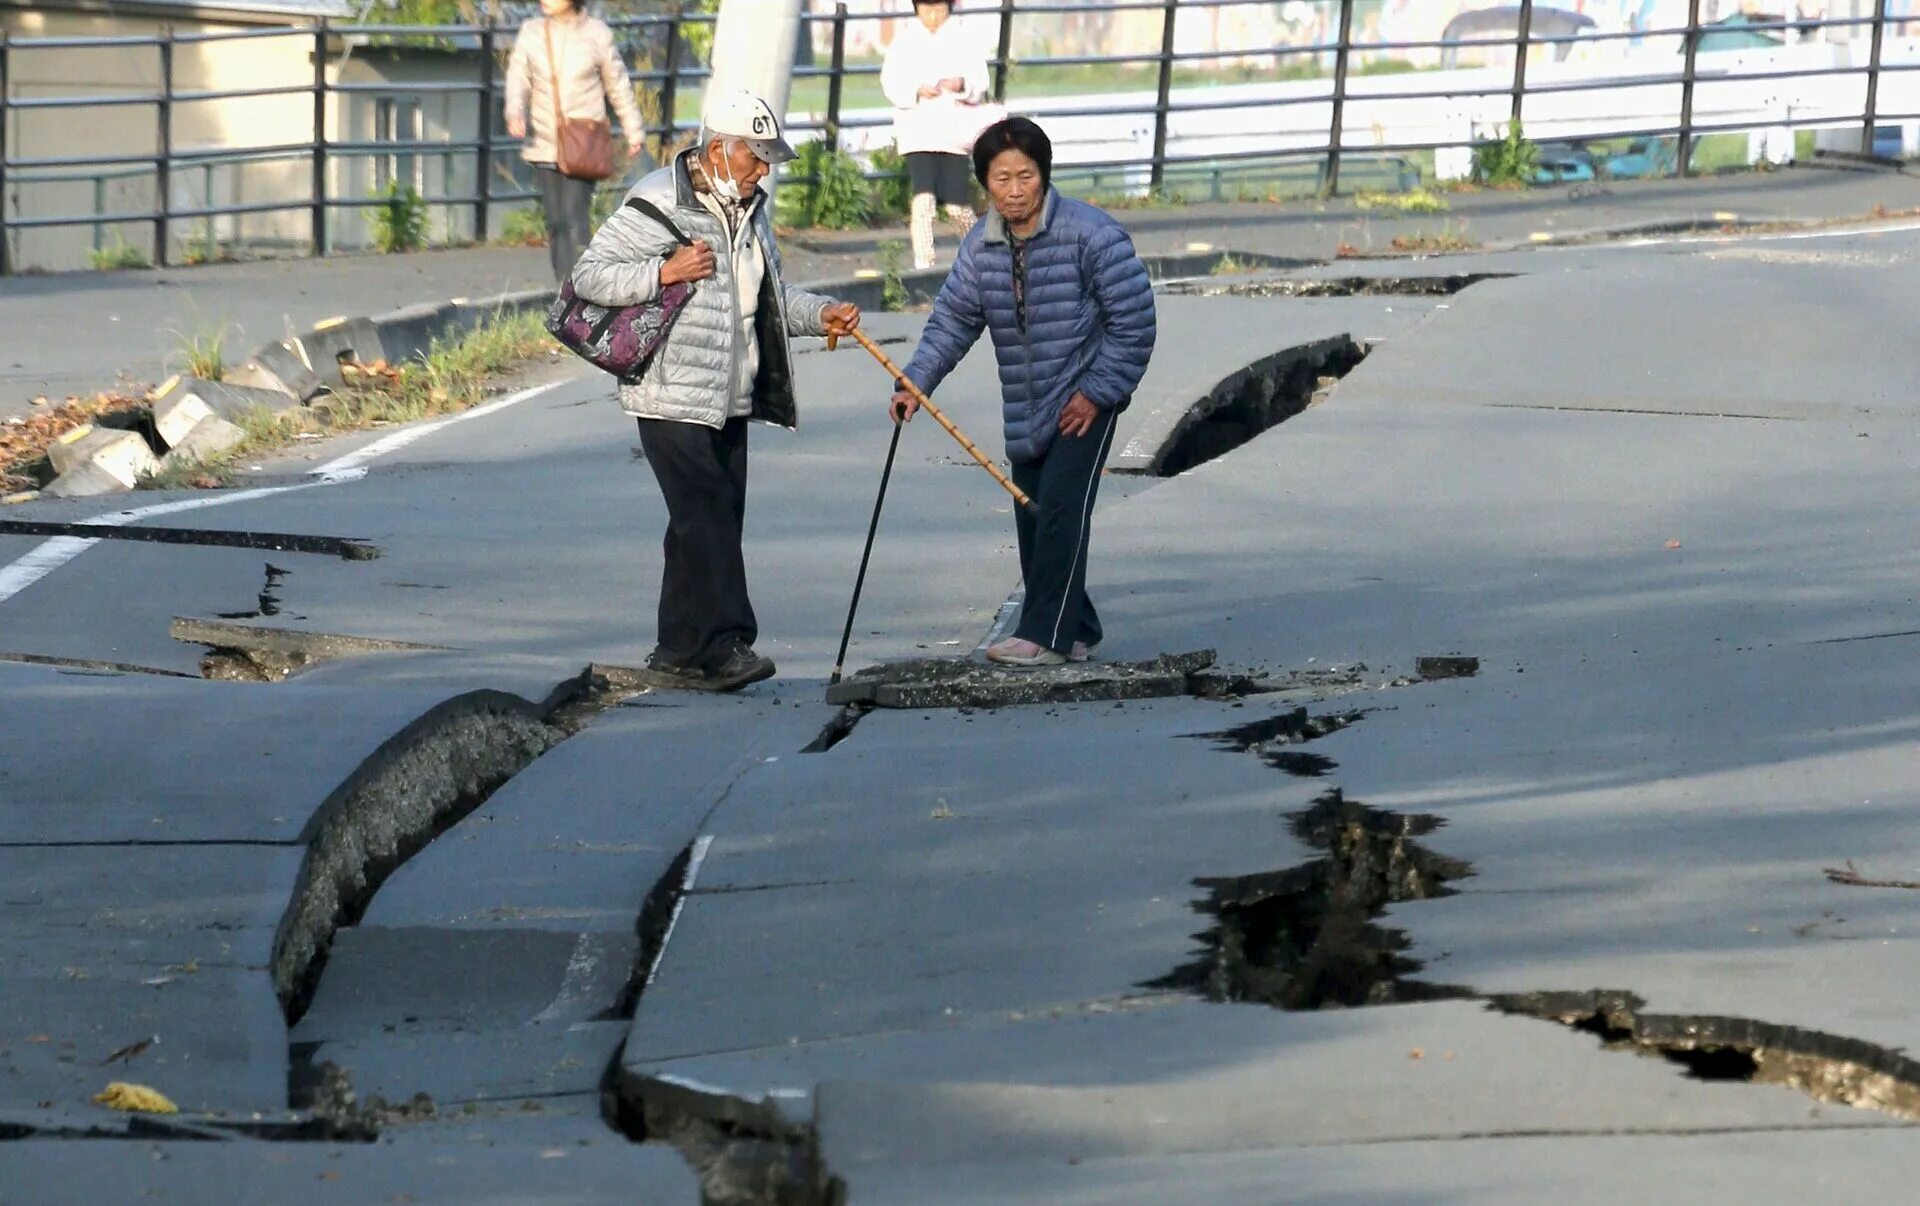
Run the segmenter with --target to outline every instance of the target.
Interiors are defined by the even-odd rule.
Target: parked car
[[[1594,158],[1587,150],[1569,143],[1543,143],[1538,145],[1538,162],[1533,180],[1535,184],[1577,183],[1595,180],[1597,174]]]
[[[1677,154],[1673,145],[1666,139],[1650,137],[1634,138],[1624,150],[1611,155],[1604,160],[1604,173],[1612,179],[1638,179],[1662,177],[1675,173],[1677,165]]]

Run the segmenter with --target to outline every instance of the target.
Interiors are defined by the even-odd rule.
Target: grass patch
[[[1447,199],[1430,189],[1423,187],[1404,192],[1362,191],[1356,195],[1355,202],[1357,208],[1364,210],[1384,209],[1405,213],[1431,213],[1447,211],[1450,207]]]
[[[151,262],[146,252],[128,243],[117,231],[109,241],[88,253],[93,270],[102,271],[151,268]]]
[[[1210,274],[1216,276],[1240,274],[1252,271],[1253,266],[1241,260],[1230,252],[1222,255],[1210,270]]]
[[[1391,247],[1398,252],[1444,253],[1471,250],[1479,245],[1453,229],[1450,224],[1437,233],[1423,232],[1408,236],[1397,236],[1391,240]]]

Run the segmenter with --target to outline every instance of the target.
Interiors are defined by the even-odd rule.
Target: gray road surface
[[[647,695],[557,724],[560,743],[386,858],[380,827],[476,755],[448,702],[537,711],[588,662],[632,664],[646,651],[662,506],[602,383],[564,368],[516,402],[371,460],[367,476],[146,521],[367,538],[378,561],[101,541],[0,602],[0,653],[68,659],[69,665],[0,665],[0,946],[0,1135],[0,1182],[50,1202],[133,1195],[220,1202],[237,1183],[279,1201],[370,1199],[597,1201],[611,1183],[646,1201],[696,1201],[687,1152],[717,1200],[772,1201],[772,1167],[837,1177],[849,1202],[1856,1200],[1904,1185],[1917,1102],[1914,893],[1830,882],[1823,867],[1920,881],[1912,749],[1920,699],[1903,654],[1915,624],[1913,271],[1920,235],[1910,232],[1525,251],[1371,271],[1500,273],[1449,297],[1162,297],[1168,335],[1128,431],[1145,439],[1254,359],[1335,334],[1372,342],[1369,356],[1303,414],[1179,476],[1105,478],[1091,574],[1118,660],[1211,646],[1225,665],[1295,676],[1279,695],[867,715],[830,750],[803,753],[833,716],[820,701],[884,445],[884,382],[858,352],[802,356],[800,435],[756,432],[748,559],[777,678],[730,700]],[[1007,503],[934,427],[907,432],[858,629],[855,664],[971,651],[1016,584]],[[216,1135],[252,1113],[288,1126],[327,1064],[392,1104],[426,1092],[436,1112],[377,1118],[379,1142],[355,1146],[245,1133],[219,1144],[83,1141],[74,1135],[124,1124],[86,1099],[110,1078],[153,1084]],[[272,685],[206,681],[167,621],[229,613],[241,624],[432,646],[339,659]],[[362,816],[367,881],[296,1001],[275,992],[288,918],[341,814]],[[941,393],[958,421],[991,437],[990,365],[977,355]],[[1349,1008],[1282,1010],[1242,997],[1278,981],[1325,1002],[1368,975]],[[1418,656],[1476,655],[1477,678],[1413,682]],[[293,485],[346,444],[264,466],[255,486]],[[19,566],[45,543],[0,535],[0,587]],[[15,509],[68,518],[161,498]],[[888,316],[876,333],[911,337],[917,318]],[[1629,1036],[1694,1063],[1637,1057]]]

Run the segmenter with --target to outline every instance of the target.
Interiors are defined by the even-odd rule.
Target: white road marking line
[[[649,969],[643,988],[651,986],[661,965],[688,896],[695,886],[700,869],[714,839],[711,835],[702,835],[693,844],[688,866],[659,948]]]
[[[125,526],[151,518],[361,480],[366,476],[368,463],[444,428],[484,416],[534,398],[570,382],[564,380],[520,391],[467,411],[397,431],[310,471],[311,481],[281,486],[257,488],[173,501],[113,513],[85,521],[102,526]],[[0,569],[0,603],[6,602],[96,544],[96,538],[60,537],[49,540]]]

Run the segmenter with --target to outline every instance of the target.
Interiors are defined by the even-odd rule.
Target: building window
[[[375,107],[374,140],[378,142],[416,144],[424,140],[424,128],[420,103],[415,99],[378,98]],[[406,149],[375,156],[375,187],[382,190],[394,182],[424,191],[421,159],[409,145]]]

